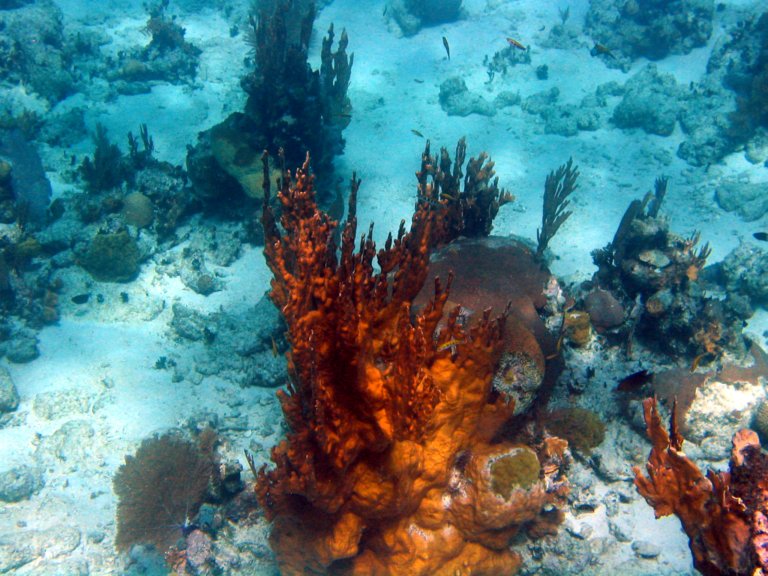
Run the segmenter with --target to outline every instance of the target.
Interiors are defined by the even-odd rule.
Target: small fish
[[[623,378],[618,384],[616,391],[627,392],[635,391],[644,385],[652,381],[654,375],[646,370],[641,370]]]
[[[455,201],[456,199],[456,197],[452,195],[445,193],[441,193],[440,198],[443,199],[450,201]]]
[[[439,353],[449,349],[453,350],[456,346],[462,343],[462,340],[457,339],[453,339],[439,345],[437,348],[437,352]]]
[[[447,38],[443,35],[442,40],[442,41],[446,51],[448,60],[450,60],[450,49],[449,44]]]
[[[419,131],[415,129],[411,129],[411,132],[415,135],[421,138],[424,138],[424,135]]]
[[[507,36],[506,40],[510,45],[521,50],[527,50],[527,47],[519,41],[513,38]]]
[[[388,7],[388,5],[385,5],[384,8],[382,16],[386,16]]]
[[[595,43],[594,47],[590,51],[590,55],[594,56],[603,55],[609,58],[615,59],[616,57],[608,47],[599,43]]]
[[[278,350],[276,341],[275,341],[274,337],[271,337],[272,352],[273,356],[273,357],[277,358],[279,354],[278,355]]]
[[[768,242],[768,233],[764,232],[755,232],[757,233],[753,233],[753,237],[759,241]]]
[[[415,82],[419,84],[423,84],[424,82],[424,80],[416,78],[415,77],[414,82]]]
[[[698,367],[700,363],[705,357],[709,355],[709,354],[710,353],[707,352],[700,354],[694,358],[690,367],[690,371],[691,373],[695,372]]]

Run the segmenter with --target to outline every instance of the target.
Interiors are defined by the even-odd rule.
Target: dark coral
[[[495,177],[494,163],[484,151],[476,158],[470,158],[464,175],[464,164],[466,157],[466,141],[462,137],[457,145],[453,163],[446,148],[441,148],[439,160],[430,154],[430,143],[428,139],[422,156],[421,169],[417,174],[418,184],[418,193],[417,208],[420,203],[429,203],[437,210],[444,213],[440,227],[432,231],[432,246],[448,243],[460,236],[471,238],[488,236],[492,230],[493,222],[501,206],[513,201],[515,197],[498,186],[498,177]]]
[[[206,497],[209,484],[215,476],[215,458],[214,447],[217,435],[209,429],[205,429],[195,441],[189,440],[179,433],[170,432],[144,440],[134,456],[126,456],[125,462],[115,474],[113,481],[114,490],[118,498],[116,548],[126,550],[135,544],[153,544],[161,553],[173,546],[194,527],[194,520]]]
[[[568,441],[570,447],[583,455],[587,455],[604,441],[605,433],[605,424],[595,412],[579,407],[571,407],[555,410],[543,415],[543,425],[552,435],[560,437]]]
[[[759,18],[753,18],[743,21],[731,32],[729,40],[719,47],[713,54],[708,65],[708,73],[720,69],[724,71],[723,84],[737,94],[737,108],[730,116],[731,123],[729,134],[737,143],[743,143],[753,136],[759,127],[768,128],[768,12],[764,12]]]
[[[320,70],[313,70],[308,63],[308,47],[315,15],[314,5],[310,2],[291,2],[276,0],[262,4],[251,16],[248,38],[255,62],[254,70],[241,80],[241,84],[248,97],[244,111],[234,113],[218,125],[200,134],[198,146],[190,147],[187,162],[190,176],[205,203],[220,205],[231,203],[246,204],[248,214],[253,212],[253,205],[246,198],[261,198],[261,152],[266,149],[275,154],[280,150],[288,166],[301,165],[308,151],[312,155],[314,171],[322,181],[331,177],[333,157],[343,151],[344,143],[342,132],[351,120],[351,105],[347,95],[354,55],[347,54],[348,36],[342,31],[335,52],[333,48],[335,34],[332,24],[322,44]]]
[[[593,279],[599,287],[609,290],[623,302],[627,309],[634,307],[632,331],[648,345],[673,355],[705,358],[710,361],[719,358],[726,349],[741,356],[746,353],[745,341],[741,334],[742,316],[733,309],[731,301],[722,301],[707,294],[699,277],[710,251],[709,245],[698,246],[698,232],[685,239],[670,231],[667,221],[658,213],[666,191],[667,181],[662,178],[656,180],[655,190],[647,194],[644,199],[631,202],[623,217],[612,242],[592,254],[598,270]]]
[[[572,212],[566,209],[569,204],[568,196],[577,188],[577,180],[579,175],[578,168],[574,166],[571,158],[556,170],[549,173],[545,181],[545,187],[543,199],[542,222],[541,228],[537,229],[537,247],[536,254],[537,258],[542,258],[549,243],[561,226],[570,216]]]
[[[80,174],[88,191],[92,193],[104,192],[120,186],[129,176],[127,162],[117,145],[110,141],[105,127],[101,124],[97,124],[93,137],[95,145],[93,157],[85,157],[79,169]]]
[[[332,24],[323,40],[321,52],[321,67],[319,71],[312,70],[307,61],[308,47],[315,15],[314,5],[304,6],[300,2],[292,5],[282,0],[278,0],[272,12],[262,8],[251,16],[251,43],[255,52],[255,69],[241,83],[248,96],[245,111],[248,141],[257,142],[256,149],[283,150],[288,166],[301,165],[307,152],[312,156],[314,170],[321,175],[327,175],[331,167],[333,156],[342,152],[344,143],[341,133],[351,120],[351,107],[347,93],[354,56],[347,54],[348,39],[346,32],[342,31],[336,51],[332,50],[335,34]]]

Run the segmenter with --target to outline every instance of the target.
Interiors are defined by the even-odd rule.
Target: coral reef
[[[269,186],[264,193],[265,254],[273,276],[271,297],[285,317],[291,347],[287,355],[291,382],[280,398],[289,429],[286,439],[272,450],[273,468],[259,471],[255,490],[273,526],[271,541],[283,574],[400,574],[417,575],[466,573],[511,574],[520,566],[520,556],[508,548],[512,538],[525,529],[533,537],[552,532],[562,517],[557,508],[568,490],[561,469],[565,441],[549,438],[524,448],[510,440],[490,443],[514,409],[513,402],[492,386],[493,374],[503,346],[505,314],[493,320],[489,309],[468,326],[460,320],[461,308],[456,306],[441,325],[451,286],[436,280],[432,300],[412,317],[412,302],[426,281],[431,231],[443,225],[435,196],[419,202],[408,233],[404,227],[377,252],[370,235],[363,236],[357,251],[355,202],[359,183],[353,175],[348,217],[342,231],[340,255],[333,240],[336,222],[317,209],[308,162],[294,175],[285,173],[278,198],[283,209],[279,228],[269,204]],[[372,264],[377,255],[378,273]]]
[[[442,109],[450,116],[467,116],[471,114],[477,114],[485,116],[494,116],[497,111],[493,103],[488,101],[481,95],[470,91],[462,77],[450,77],[441,83],[439,93],[439,101]]]
[[[660,178],[655,181],[655,189],[640,200],[633,201],[626,211],[611,243],[591,254],[598,269],[593,279],[596,285],[611,292],[627,309],[634,308],[632,325],[629,336],[636,335],[650,346],[659,348],[666,353],[680,357],[688,356],[711,361],[720,357],[726,349],[742,357],[746,352],[745,341],[741,334],[743,317],[740,304],[732,299],[722,301],[706,294],[699,277],[710,251],[708,244],[698,247],[699,234],[684,238],[670,232],[668,222],[658,213],[666,191],[667,179]]]
[[[595,412],[579,407],[561,408],[543,415],[543,423],[549,432],[568,441],[569,447],[581,454],[588,455],[591,451],[602,443],[605,437],[605,424]]]
[[[73,72],[71,51],[67,48],[64,33],[64,19],[61,9],[51,0],[31,2],[28,6],[18,2],[19,8],[0,13],[0,81],[12,84],[24,84],[51,104],[63,99],[74,91],[75,79]]]
[[[159,80],[172,83],[184,83],[194,79],[197,71],[201,50],[185,40],[185,29],[179,25],[176,17],[166,13],[169,5],[168,0],[160,0],[154,3],[147,3],[143,5],[148,14],[147,23],[141,31],[151,39],[146,46],[137,47],[123,52],[119,55],[119,61],[106,72],[107,78],[114,83],[119,93],[130,95],[148,92],[151,88],[150,82]]]
[[[765,512],[768,501],[768,456],[762,452],[757,435],[751,430],[741,430],[734,435],[729,472],[708,471],[706,477],[682,451],[683,437],[679,434],[673,409],[669,432],[664,429],[654,398],[644,401],[644,416],[652,448],[646,467],[647,477],[638,466],[634,468],[635,482],[638,491],[654,509],[657,517],[676,514],[689,538],[694,565],[705,576],[749,574],[764,574],[768,569],[768,517]]]
[[[594,40],[618,56],[604,61],[608,64],[618,66],[619,56],[632,60],[642,57],[658,61],[670,54],[687,54],[694,48],[704,45],[712,33],[714,12],[714,0],[682,0],[671,2],[664,0],[632,0],[617,3],[613,0],[592,0],[585,20],[585,30]]]

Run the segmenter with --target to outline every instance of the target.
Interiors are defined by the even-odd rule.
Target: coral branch
[[[461,138],[457,144],[453,163],[446,148],[441,148],[439,162],[430,152],[430,142],[427,141],[422,157],[421,169],[417,174],[419,195],[417,204],[425,202],[444,212],[440,219],[440,224],[433,232],[432,246],[448,243],[460,236],[473,237],[488,236],[492,229],[494,220],[501,206],[514,201],[514,196],[498,186],[498,177],[495,177],[494,163],[484,151],[477,158],[471,157],[466,167],[467,174],[462,173],[466,154],[466,138]]]
[[[578,167],[572,167],[572,157],[564,164],[555,171],[550,172],[545,181],[545,189],[543,202],[542,227],[537,230],[537,249],[536,254],[538,258],[542,257],[550,241],[564,222],[568,219],[572,212],[565,210],[569,204],[568,196],[577,188]]]
[[[673,408],[669,435],[663,428],[655,399],[646,399],[643,404],[648,436],[653,446],[646,467],[647,477],[637,466],[634,470],[637,490],[655,510],[657,518],[671,514],[678,516],[689,539],[695,567],[706,576],[749,574],[765,574],[768,569],[768,524],[766,520],[766,506],[768,502],[768,456],[761,452],[757,435],[749,430],[742,430],[734,436],[729,472],[716,473],[710,470],[705,477],[699,469],[682,451],[683,440],[677,430]]]

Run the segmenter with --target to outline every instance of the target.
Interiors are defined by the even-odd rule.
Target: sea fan
[[[193,527],[193,521],[204,499],[214,471],[214,446],[217,435],[208,428],[200,434],[196,444],[174,431],[144,440],[134,456],[126,456],[125,464],[118,469],[113,480],[113,487],[118,498],[116,547],[120,550],[127,550],[134,544],[153,544],[158,550],[163,551],[172,546]]]

